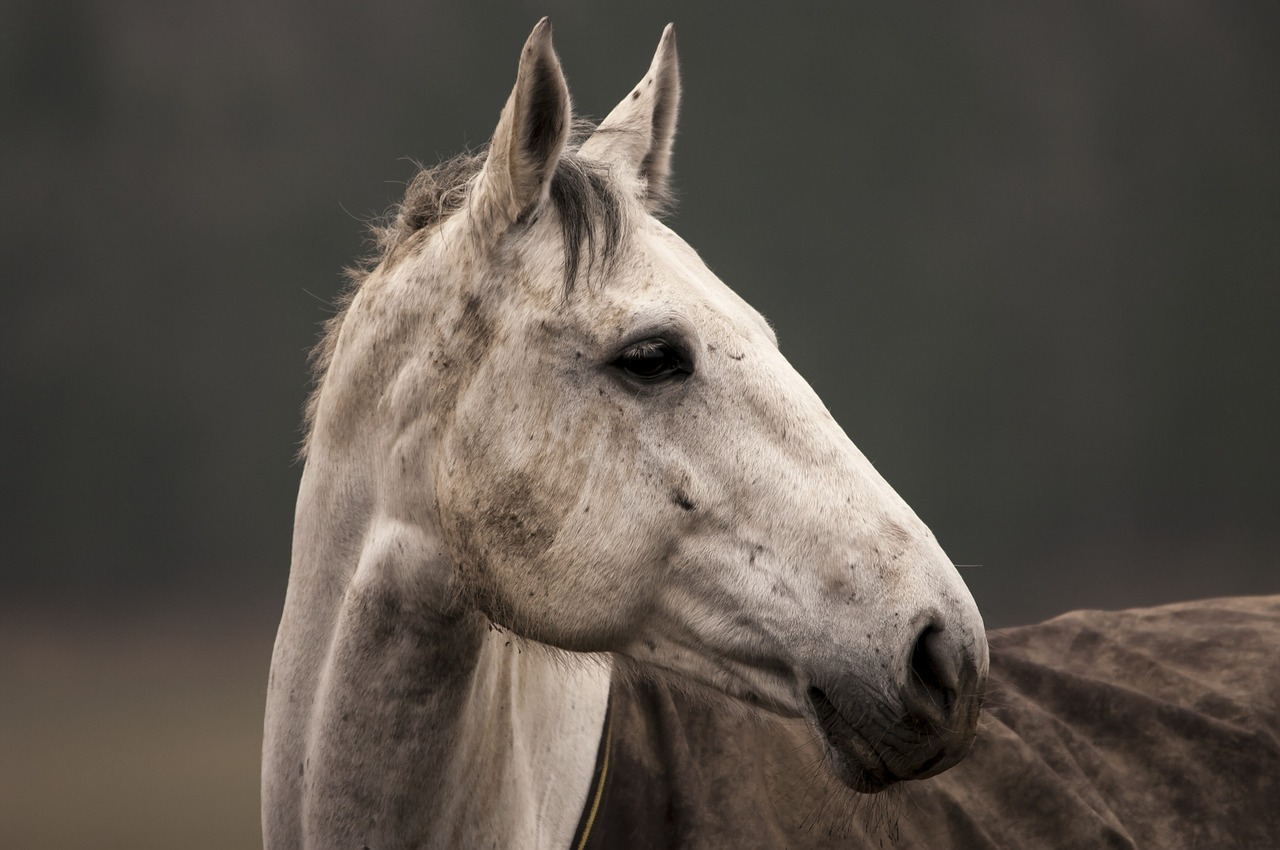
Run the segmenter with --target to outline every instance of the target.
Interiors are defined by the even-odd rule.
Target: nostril
[[[937,723],[943,722],[952,715],[956,705],[959,677],[955,662],[946,651],[941,629],[931,623],[923,629],[917,637],[912,649],[906,694],[908,706],[912,713]]]

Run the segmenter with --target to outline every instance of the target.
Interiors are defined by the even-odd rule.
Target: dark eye
[[[624,350],[614,362],[616,366],[629,376],[640,381],[650,383],[687,376],[690,372],[686,359],[675,346],[660,337],[635,343]]]

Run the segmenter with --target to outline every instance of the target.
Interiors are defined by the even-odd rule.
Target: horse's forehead
[[[765,318],[719,279],[680,235],[643,211],[631,219],[638,223],[626,237],[616,258],[583,258],[584,277],[566,292],[563,276],[563,246],[556,237],[529,239],[498,265],[499,277],[525,294],[519,298],[498,298],[503,287],[486,282],[486,276],[458,275],[466,283],[460,304],[489,303],[499,324],[520,326],[527,319],[559,318],[557,322],[535,321],[534,326],[565,328],[579,323],[586,336],[597,337],[637,330],[634,323],[661,325],[663,316],[678,317],[697,324],[702,332],[714,335],[718,331],[777,345],[774,330]],[[466,239],[447,238],[448,224],[434,242],[435,251],[423,251],[418,263],[466,269],[483,265]],[[455,325],[458,316],[436,314],[448,324]]]
[[[753,337],[760,333],[774,347],[777,343],[773,328],[761,314],[715,275],[691,246],[681,237],[656,219],[651,218],[640,242],[651,264],[654,276],[663,295],[703,316],[716,319],[718,324],[732,329],[741,335]]]
[[[543,309],[529,315],[544,320],[533,323],[545,329],[577,327],[584,335],[602,343],[619,334],[661,329],[666,323],[691,323],[704,335],[728,334],[736,338],[750,338],[777,347],[773,329],[764,317],[722,282],[680,236],[655,219],[645,215],[647,222],[628,233],[619,255],[593,267],[589,276],[566,294],[550,265],[535,260],[525,266],[548,269],[547,274],[527,276],[522,282],[533,287],[530,297],[508,305],[509,309],[519,312],[522,304],[538,303]],[[527,252],[524,260],[533,260],[537,253]]]

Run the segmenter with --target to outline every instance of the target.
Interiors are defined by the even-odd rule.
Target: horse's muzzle
[[[985,671],[975,647],[950,638],[946,630],[931,624],[917,634],[907,660],[904,681],[897,694],[879,693],[859,679],[841,677],[824,690],[817,681],[806,690],[812,723],[820,731],[827,760],[838,778],[856,791],[873,794],[901,780],[928,778],[958,763],[968,752],[974,740],[985,689]]]

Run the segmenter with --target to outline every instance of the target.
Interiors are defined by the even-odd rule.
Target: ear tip
[[[545,51],[550,49],[552,40],[552,24],[549,16],[544,16],[534,27],[527,40],[525,46],[526,51]]]
[[[674,73],[678,73],[677,67],[678,63],[674,23],[668,23],[665,27],[653,60],[651,70],[656,71],[663,77],[667,77]]]
[[[559,59],[552,43],[552,28],[549,16],[539,21],[530,34],[521,53],[520,64],[522,77],[526,72],[539,76],[548,75],[559,80],[557,87],[563,90],[565,97],[568,98],[567,83],[564,81]]]

